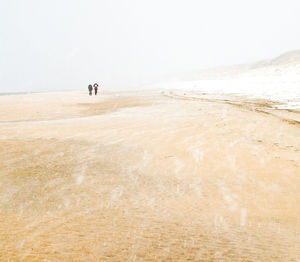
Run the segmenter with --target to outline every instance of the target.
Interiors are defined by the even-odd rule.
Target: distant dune
[[[190,73],[186,73],[178,76],[178,80],[195,80],[217,78],[221,78],[234,77],[246,74],[259,75],[267,75],[272,74],[276,75],[281,74],[300,74],[300,50],[294,50],[282,54],[277,57],[256,62],[236,65],[227,66],[223,66],[212,68],[206,69],[199,71]]]
[[[251,67],[252,69],[264,67],[274,66],[278,67],[283,66],[287,66],[300,65],[300,50],[293,50],[295,51],[291,51],[284,53],[281,55],[273,59],[261,61],[261,62],[254,63]]]

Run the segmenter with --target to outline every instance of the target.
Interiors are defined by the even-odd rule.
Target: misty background
[[[0,0],[0,92],[78,90],[86,90],[89,83],[99,82],[100,86],[109,89],[134,87],[143,88],[146,84],[155,82],[164,77],[173,77],[180,73],[196,72],[201,69],[219,66],[252,62],[277,56],[281,53],[300,48],[300,2],[296,0],[253,0],[249,1],[231,0],[213,0],[209,1],[195,0],[53,0],[26,0]]]

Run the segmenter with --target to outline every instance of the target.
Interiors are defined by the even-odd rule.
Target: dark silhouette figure
[[[89,94],[91,97],[93,89],[93,88],[91,84],[88,85]]]
[[[95,82],[94,87],[95,95],[97,95],[98,89],[98,84],[96,83]]]

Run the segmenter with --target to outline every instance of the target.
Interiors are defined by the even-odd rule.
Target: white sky
[[[88,84],[96,81],[108,88],[126,87],[153,81],[161,76],[183,72],[196,71],[207,67],[250,62],[276,56],[286,51],[300,48],[300,0],[294,0],[93,0],[0,0],[0,92],[75,89],[86,90]]]

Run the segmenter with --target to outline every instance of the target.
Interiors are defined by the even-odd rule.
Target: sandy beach
[[[300,110],[276,110],[273,102],[261,99],[252,99],[242,96],[167,91],[123,92],[104,92],[97,97],[78,92],[62,93],[47,93],[7,96],[0,96],[0,261],[300,261]]]

